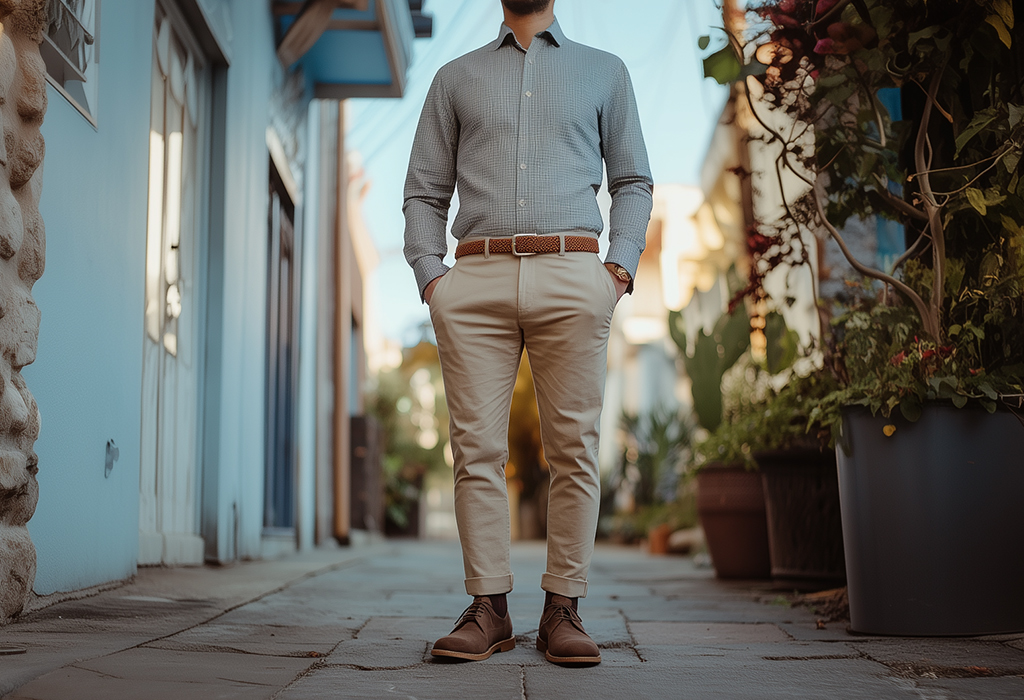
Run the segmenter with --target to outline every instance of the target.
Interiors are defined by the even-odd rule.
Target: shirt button
[[[525,207],[526,205],[526,200],[524,199],[520,199],[519,202],[518,201],[520,207]]]
[[[528,97],[532,97],[532,91],[526,91],[525,94]]]
[[[527,165],[524,163],[519,166],[521,170],[525,170],[527,169]]]

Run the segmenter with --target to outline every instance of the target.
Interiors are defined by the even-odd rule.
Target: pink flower
[[[818,54],[828,54],[843,53],[837,50],[837,44],[833,39],[829,38],[821,39],[815,44],[813,51]]]
[[[815,12],[816,16],[819,17],[823,15],[833,8],[837,4],[838,0],[818,0]]]

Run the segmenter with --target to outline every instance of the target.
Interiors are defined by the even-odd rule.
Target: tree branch
[[[899,212],[913,219],[920,221],[928,221],[928,215],[921,211],[909,203],[891,193],[888,189],[884,187],[876,191],[883,201],[883,202]]]
[[[915,241],[904,253],[900,255],[894,263],[891,270],[891,274],[894,274],[904,262],[916,253],[918,247],[922,241],[930,240],[928,236],[922,232]]]
[[[939,214],[941,207],[937,202],[931,187],[929,174],[931,147],[928,131],[932,112],[937,103],[936,98],[945,68],[944,61],[933,74],[927,93],[927,97],[917,135],[914,150],[915,166],[919,175],[918,180],[932,240],[933,282],[929,303],[935,323],[934,341],[942,342],[938,331],[938,320],[943,307],[946,260],[944,234]],[[929,153],[926,160],[926,146]]]
[[[748,86],[744,79],[744,92],[748,106],[754,119],[771,135],[772,140],[778,140],[782,146],[781,156],[790,172],[792,173],[811,187],[814,187],[814,182],[797,171],[789,161],[788,154],[788,142],[775,130],[769,126],[760,116],[757,112]]]
[[[1013,150],[1008,146],[1001,152],[996,154],[995,161],[983,170],[976,176],[961,187],[955,190],[948,192],[938,192],[939,195],[950,196],[957,194],[965,190],[973,184],[998,164],[1006,154]]]
[[[878,280],[893,287],[907,298],[915,307],[922,320],[924,332],[937,341],[938,337],[938,320],[932,315],[928,306],[922,298],[910,287],[896,278],[861,263],[851,252],[840,234],[827,218],[822,203],[824,196],[821,190],[822,184],[820,179],[813,189],[814,201],[822,223],[839,246],[844,256],[853,268],[867,277]]]

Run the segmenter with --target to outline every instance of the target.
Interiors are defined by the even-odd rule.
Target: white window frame
[[[47,81],[95,127],[97,126],[98,81],[100,50],[99,26],[102,0],[47,0],[48,26],[44,32],[40,50],[47,68]],[[61,38],[75,38],[77,34],[77,39],[74,43],[74,53],[71,57],[59,44]]]

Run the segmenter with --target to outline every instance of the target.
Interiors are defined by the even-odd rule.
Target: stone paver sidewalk
[[[143,569],[133,583],[92,597],[51,606],[0,630],[0,647],[22,646],[26,654],[0,657],[0,696],[21,700],[264,698],[291,700],[311,698],[570,699],[581,698],[927,698],[1024,698],[1024,635],[967,639],[904,639],[852,636],[839,623],[820,630],[810,609],[779,604],[763,584],[718,582],[687,559],[651,557],[635,549],[599,545],[592,570],[590,594],[579,607],[587,628],[602,647],[603,664],[592,668],[560,668],[547,663],[533,645],[543,597],[538,585],[544,562],[543,544],[518,544],[512,552],[517,584],[509,602],[519,640],[516,649],[477,663],[435,663],[429,655],[430,641],[445,634],[469,600],[462,590],[461,560],[456,542],[401,542],[347,550],[324,551],[221,569]]]

